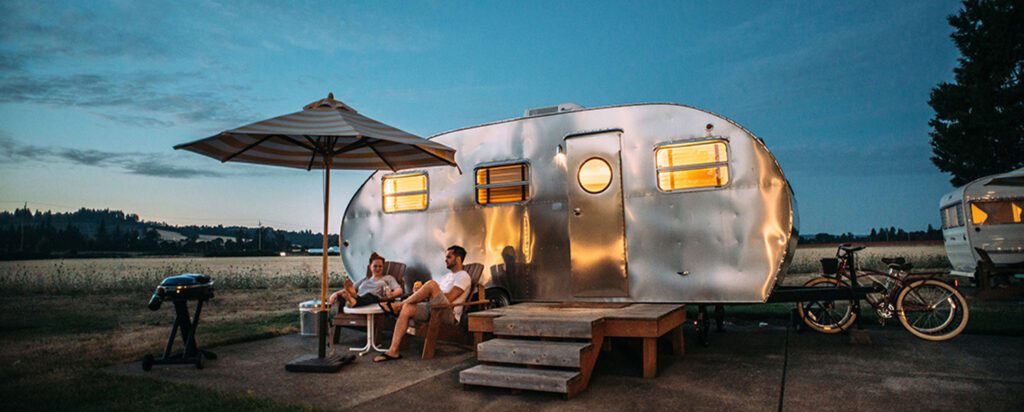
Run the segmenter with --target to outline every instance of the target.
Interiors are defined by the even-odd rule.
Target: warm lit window
[[[578,181],[582,188],[589,193],[599,193],[603,191],[610,185],[612,178],[612,171],[610,166],[605,160],[598,158],[591,158],[584,162],[581,166],[577,174]]]
[[[964,224],[962,204],[957,204],[946,207],[941,210],[942,220],[942,227],[943,229],[963,226]]]
[[[1022,210],[1024,210],[1024,198],[1008,199],[1000,200],[971,202],[970,206],[971,214],[971,220],[974,225],[1011,224],[1018,223],[1022,223]]]
[[[522,202],[529,199],[529,167],[527,163],[517,163],[476,168],[476,193],[477,203],[482,205],[504,203]]]
[[[428,199],[428,190],[427,175],[424,173],[416,173],[414,174],[408,174],[385,176],[382,181],[383,189],[383,207],[385,212],[415,211],[427,209]]]
[[[729,180],[729,173],[727,143],[723,140],[711,140],[698,142],[670,145],[659,147],[656,151],[656,158],[658,185],[661,190],[666,191],[713,187],[721,187],[727,184]]]

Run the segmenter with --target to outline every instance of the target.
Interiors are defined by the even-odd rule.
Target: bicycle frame
[[[902,290],[919,281],[931,280],[944,272],[921,272],[913,273],[896,269],[891,267],[888,273],[871,269],[858,269],[856,265],[856,253],[863,248],[844,249],[842,244],[837,249],[838,270],[834,276],[837,280],[848,280],[850,287],[859,287],[859,279],[867,278],[883,287],[885,292],[880,299],[872,300],[872,294],[866,295],[865,299],[882,319],[891,318],[894,313],[885,313],[894,308],[894,303]],[[858,315],[857,325],[860,329],[860,300],[854,302],[853,309]],[[888,282],[879,282],[878,276]],[[824,277],[831,277],[826,273]],[[929,308],[922,308],[921,312]]]

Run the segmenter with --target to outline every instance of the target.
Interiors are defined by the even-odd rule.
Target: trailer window
[[[658,186],[662,191],[674,191],[678,190],[725,186],[729,180],[729,171],[727,143],[723,140],[712,140],[700,142],[668,145],[657,148],[655,155],[656,157]]]
[[[493,204],[521,202],[529,199],[529,164],[523,163],[508,164],[476,168],[476,197],[477,203],[482,205]]]
[[[959,227],[964,225],[963,210],[962,204],[958,203],[958,204],[949,206],[941,209],[942,221],[942,229]]]
[[[1022,210],[1024,210],[1024,198],[1010,199],[988,201],[983,201],[971,202],[970,206],[972,224],[977,225],[1010,224],[1022,223]]]
[[[426,210],[428,203],[428,182],[426,173],[414,173],[408,174],[385,176],[382,181],[383,208],[386,213],[406,211],[411,211]]]

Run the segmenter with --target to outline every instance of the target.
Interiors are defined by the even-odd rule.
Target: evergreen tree
[[[956,30],[951,36],[962,56],[956,69],[954,83],[942,83],[932,90],[929,103],[937,115],[930,121],[933,153],[932,161],[941,171],[952,173],[951,183],[957,187],[980,177],[1024,167],[1024,63],[1024,0],[964,0],[962,11],[947,20]]]

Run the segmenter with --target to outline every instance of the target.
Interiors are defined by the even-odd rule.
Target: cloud
[[[251,3],[239,8],[238,2],[192,1],[154,3],[113,1],[66,2],[7,0],[0,3],[0,102],[87,108],[89,113],[119,125],[148,128],[202,123],[225,128],[262,116],[235,102],[255,99],[261,79],[244,78],[254,70],[246,66],[276,56],[289,56],[295,52],[323,54],[325,59],[336,60],[340,54],[382,53],[419,53],[433,48],[441,41],[437,31],[424,25],[419,16],[378,10],[378,5],[332,4],[326,11],[322,4],[299,4]]]
[[[108,120],[131,126],[169,126],[180,123],[211,122],[221,124],[238,124],[245,118],[253,118],[242,105],[226,104],[227,97],[208,90],[184,90],[188,84],[207,77],[201,72],[176,72],[170,73],[144,72],[131,74],[107,73],[84,73],[65,75],[40,75],[16,74],[0,78],[0,103],[24,103],[83,107]],[[231,87],[232,94],[245,93],[247,88]]]
[[[150,159],[150,161],[145,161],[131,162],[123,166],[131,173],[139,175],[148,176],[174,178],[213,177],[224,177],[226,174],[206,170],[182,167],[168,164],[161,161]]]
[[[170,178],[227,177],[231,174],[204,169],[173,164],[177,156],[160,153],[126,152],[114,152],[91,149],[80,149],[56,147],[47,147],[22,143],[7,136],[0,136],[0,160],[5,164],[14,164],[32,161],[43,161],[95,167],[119,169],[130,174],[145,176]]]
[[[103,118],[125,125],[144,128],[157,127],[169,127],[175,125],[175,122],[160,119],[155,117],[142,115],[130,114],[121,114],[97,112],[95,114]]]
[[[380,5],[348,3],[332,4],[325,8],[323,4],[256,2],[248,3],[241,7],[235,1],[188,1],[153,3],[102,1],[75,3],[64,2],[7,0],[0,3],[0,54],[22,63],[50,63],[63,58],[94,59],[129,58],[133,61],[167,61],[184,58],[212,61],[223,58],[225,51],[249,54],[286,51],[295,49],[328,53],[343,52],[424,52],[440,45],[441,36],[437,30],[422,23],[419,16],[379,10]]]

